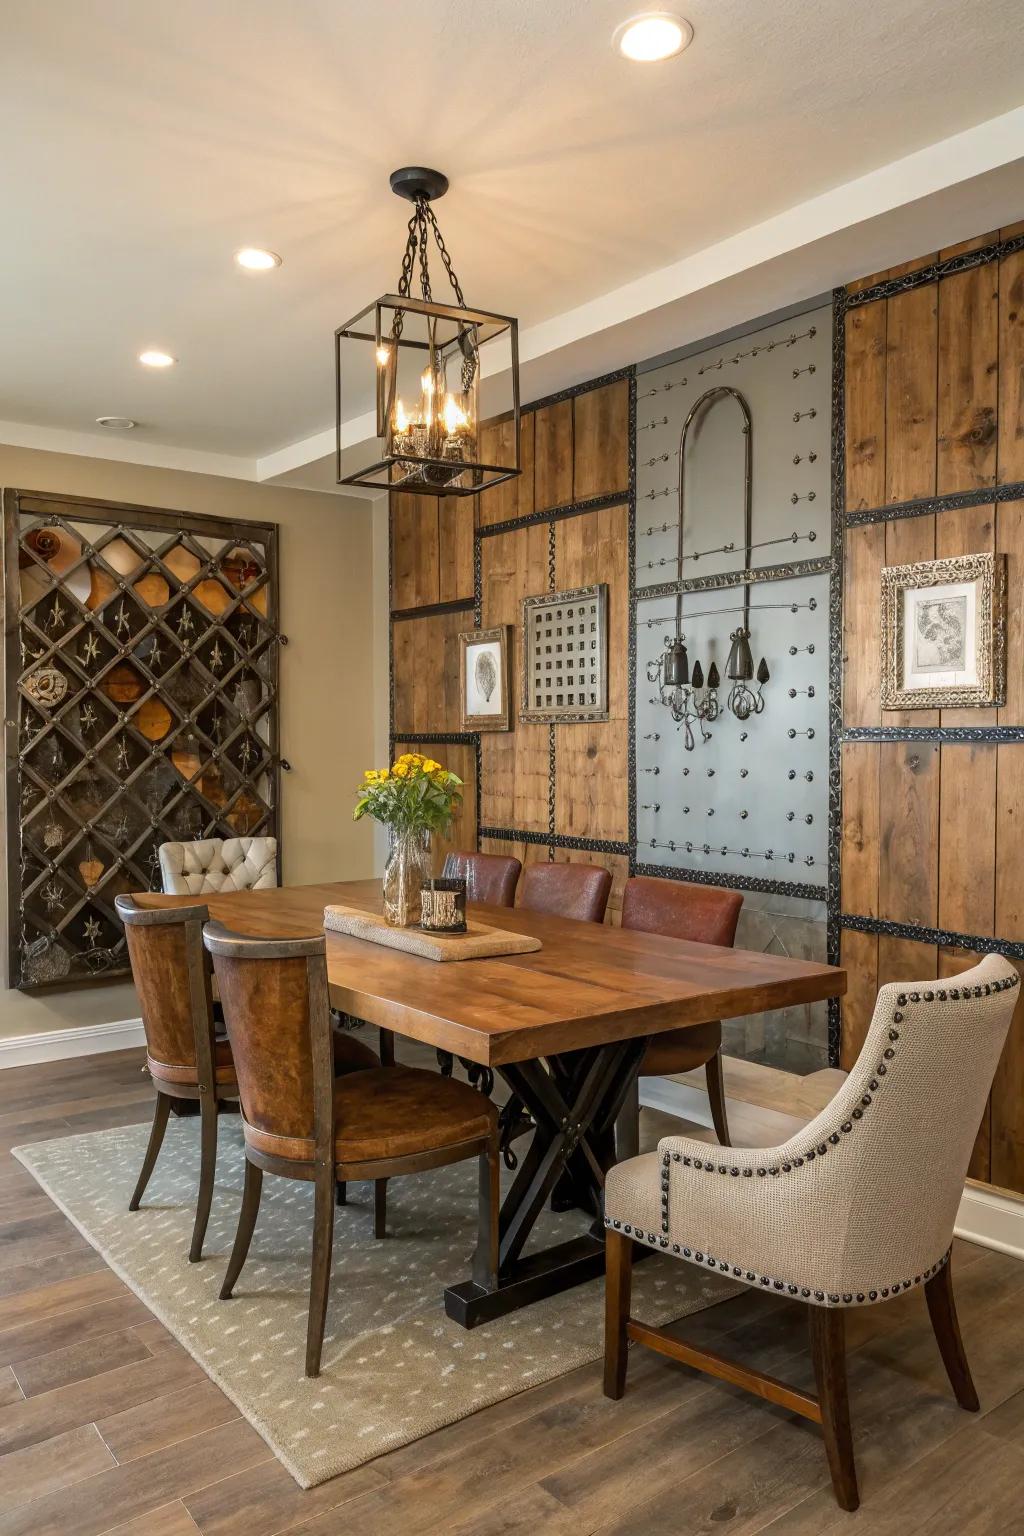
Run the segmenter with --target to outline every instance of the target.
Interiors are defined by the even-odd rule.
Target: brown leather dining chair
[[[521,885],[520,904],[523,908],[542,914],[598,923],[603,922],[612,883],[611,874],[606,870],[592,865],[558,862],[531,862],[526,865]]]
[[[143,908],[129,895],[119,895],[114,903],[125,930],[134,983],[138,992],[147,1047],[147,1068],[157,1096],[149,1142],[128,1210],[137,1211],[161,1151],[172,1107],[198,1103],[200,1115],[201,1163],[196,1215],[189,1255],[191,1263],[200,1260],[212,1201],[216,1162],[218,1117],[224,1106],[237,1107],[239,1092],[229,1040],[216,1034],[211,992],[211,967],[203,945],[202,927],[209,919],[209,909],[202,902],[179,907]],[[332,1032],[333,1069],[337,1074],[379,1067],[378,1057],[368,1046],[348,1033]]]
[[[205,926],[204,941],[213,958],[238,1077],[245,1144],[245,1181],[237,1232],[221,1292],[222,1299],[230,1298],[247,1256],[259,1209],[264,1172],[314,1183],[314,1225],[305,1368],[307,1377],[319,1375],[331,1271],[336,1180],[382,1180],[478,1157],[480,1166],[479,1233],[473,1273],[478,1285],[495,1285],[498,1259],[498,1135],[496,1107],[467,1084],[412,1067],[383,1067],[333,1078],[325,936],[275,941],[241,936],[212,921]]]
[[[443,878],[458,878],[466,881],[467,901],[506,907],[514,906],[516,889],[522,867],[520,860],[514,857],[464,851],[458,851],[447,854],[442,871]]]
[[[744,896],[739,892],[693,883],[640,876],[629,879],[624,888],[621,927],[731,948]],[[712,1120],[720,1145],[730,1145],[721,1057],[722,1032],[720,1020],[657,1034],[649,1042],[638,1076],[669,1076],[705,1067]],[[616,1134],[618,1159],[636,1156],[639,1149],[639,1095],[636,1081],[620,1115]]]

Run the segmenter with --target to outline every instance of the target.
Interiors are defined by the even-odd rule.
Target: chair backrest
[[[203,924],[209,920],[209,909],[203,904],[174,907],[143,908],[129,895],[118,895],[115,902],[116,911],[124,925],[134,981],[139,997],[149,1057],[165,1065],[200,1069],[204,1041],[212,1043],[213,1023],[208,970],[203,949]]]
[[[524,870],[520,900],[521,907],[543,914],[599,923],[603,921],[611,888],[611,875],[607,870],[594,866],[576,863],[552,862],[529,862]]]
[[[209,839],[186,842],[165,842],[158,847],[163,889],[166,894],[199,895],[224,891],[273,888],[277,886],[277,840],[273,837],[241,837],[229,839]]]
[[[693,941],[729,947],[734,944],[739,913],[743,902],[742,893],[711,886],[643,876],[628,879],[624,888],[621,926]]]
[[[912,1281],[943,1257],[948,1248],[974,1143],[1020,991],[1018,973],[1007,960],[992,954],[971,969],[948,979],[883,985],[863,1047],[844,1085],[823,1112],[770,1158],[779,1183],[800,1176],[808,1186],[800,1208],[807,1208],[791,1236],[794,1252],[845,1292]]]
[[[333,1069],[325,936],[276,940],[249,937],[232,932],[217,922],[207,922],[203,937],[212,959],[230,1041],[245,1123],[264,1135],[264,1149],[270,1146],[266,1138],[278,1138],[280,1156],[309,1158],[320,1133],[330,1149],[333,1108]]]
[[[514,906],[516,888],[522,868],[520,860],[514,857],[473,852],[460,851],[447,854],[442,872],[444,877],[465,879],[468,901],[508,907]]]

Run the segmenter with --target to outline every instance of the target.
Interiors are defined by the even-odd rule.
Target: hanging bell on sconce
[[[702,689],[704,685],[704,677],[701,665],[698,659],[694,664],[692,672],[692,687],[696,690]]]
[[[664,657],[663,670],[663,680],[664,686],[672,688],[689,685],[689,666],[686,648],[681,638],[677,638],[669,644]]]
[[[750,631],[741,625],[730,636],[732,644],[726,666],[726,675],[730,680],[743,681],[751,679],[754,674],[752,655],[749,644]]]
[[[762,686],[766,684],[770,679],[770,673],[765,659],[763,656],[759,663],[757,671],[757,681]]]
[[[713,660],[709,668],[707,683],[708,689],[719,689],[721,678],[716,664]]]

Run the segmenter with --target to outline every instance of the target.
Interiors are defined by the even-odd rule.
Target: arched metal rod
[[[677,552],[680,571],[684,563],[685,451],[689,430],[698,413],[715,399],[725,396],[736,401],[742,416],[742,430],[745,441],[744,470],[744,521],[745,569],[749,569],[751,561],[752,523],[752,422],[749,407],[743,395],[734,387],[718,385],[702,394],[688,412],[681,430],[679,445],[678,528]],[[683,594],[680,590],[676,597],[676,614],[677,634],[682,638]],[[749,630],[750,592],[749,585],[744,585],[743,627]]]

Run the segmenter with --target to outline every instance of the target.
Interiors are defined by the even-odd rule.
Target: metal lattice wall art
[[[523,704],[521,720],[550,723],[575,723],[607,719],[607,585],[598,585],[523,599]]]
[[[123,931],[113,908],[118,893],[159,888],[158,847],[163,841],[276,833],[279,800],[277,555],[275,526],[9,490],[3,496],[6,637],[7,843],[10,984],[24,989],[129,974]]]

